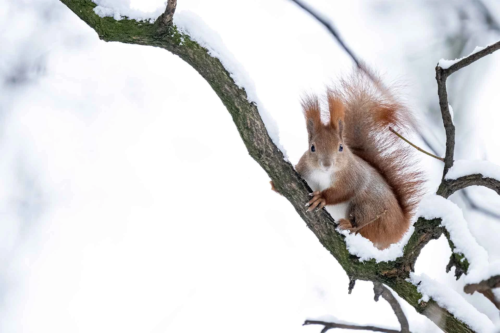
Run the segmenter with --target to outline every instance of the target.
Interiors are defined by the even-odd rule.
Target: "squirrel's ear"
[[[341,131],[341,122],[343,127],[344,113],[344,105],[340,97],[332,91],[328,91],[327,95],[328,97],[328,103],[330,115],[330,124],[336,131]]]
[[[301,102],[306,120],[309,141],[310,141],[321,125],[321,114],[319,101],[317,97],[318,96],[310,95],[303,98]]]

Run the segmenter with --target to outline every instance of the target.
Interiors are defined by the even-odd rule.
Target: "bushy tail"
[[[345,124],[344,135],[345,143],[353,153],[367,162],[381,174],[393,190],[406,218],[410,219],[413,215],[414,211],[423,192],[422,188],[423,178],[421,172],[415,168],[415,154],[411,147],[402,141],[393,133],[389,131],[390,126],[400,133],[407,133],[414,127],[414,119],[410,112],[392,96],[391,92],[372,73],[371,78],[359,71],[342,80],[339,87],[329,90],[328,95],[342,99],[345,104]]]

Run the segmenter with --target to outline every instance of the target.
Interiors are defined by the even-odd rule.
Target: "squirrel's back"
[[[403,143],[389,128],[393,128],[400,133],[405,133],[413,127],[414,121],[411,113],[401,103],[397,102],[390,91],[372,74],[371,78],[361,72],[353,73],[348,79],[342,79],[338,88],[329,90],[329,95],[335,96],[343,101],[345,108],[345,124],[344,135],[345,143],[355,155],[365,161],[379,173],[391,188],[407,221],[411,219],[422,193],[422,175],[414,166],[414,153],[409,146]]]

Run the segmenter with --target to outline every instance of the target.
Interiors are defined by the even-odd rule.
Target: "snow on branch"
[[[425,303],[429,302],[431,297],[439,305],[449,310],[457,318],[464,322],[468,323],[473,330],[477,332],[493,332],[495,328],[490,319],[484,314],[478,311],[474,306],[469,303],[458,293],[449,287],[436,281],[425,274],[421,275],[417,275],[411,272],[410,277],[411,281],[418,286],[418,290],[424,295],[420,302],[421,303]],[[441,315],[436,307],[434,315],[438,317]]]
[[[476,46],[472,53],[465,57],[458,59],[452,60],[448,60],[442,59],[438,62],[438,66],[442,69],[446,76],[448,76],[461,69],[486,56],[500,49],[500,41],[490,45],[486,47],[480,47]]]
[[[492,189],[500,195],[500,166],[499,166],[487,161],[479,161],[457,160],[449,171],[445,178],[445,181],[447,185],[447,191],[442,194],[447,197],[457,191],[465,188],[469,186],[483,186]]]
[[[436,195],[432,195],[423,199],[419,207],[418,215],[428,219],[441,218],[441,225],[445,227],[454,246],[453,252],[463,254],[470,264],[468,273],[466,277],[466,282],[471,283],[475,283],[489,277],[489,268],[488,254],[485,249],[478,244],[476,240],[471,234],[466,221],[461,210],[457,205],[441,196]]]

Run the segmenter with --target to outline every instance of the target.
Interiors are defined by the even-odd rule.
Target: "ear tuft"
[[[321,125],[321,113],[319,100],[316,95],[308,95],[303,98],[301,102],[306,120],[308,135],[311,141],[312,137],[317,131]]]
[[[333,91],[328,91],[327,94],[328,103],[330,115],[330,125],[339,132],[341,130],[340,126],[344,127],[343,126],[344,116],[344,104],[340,96]]]

